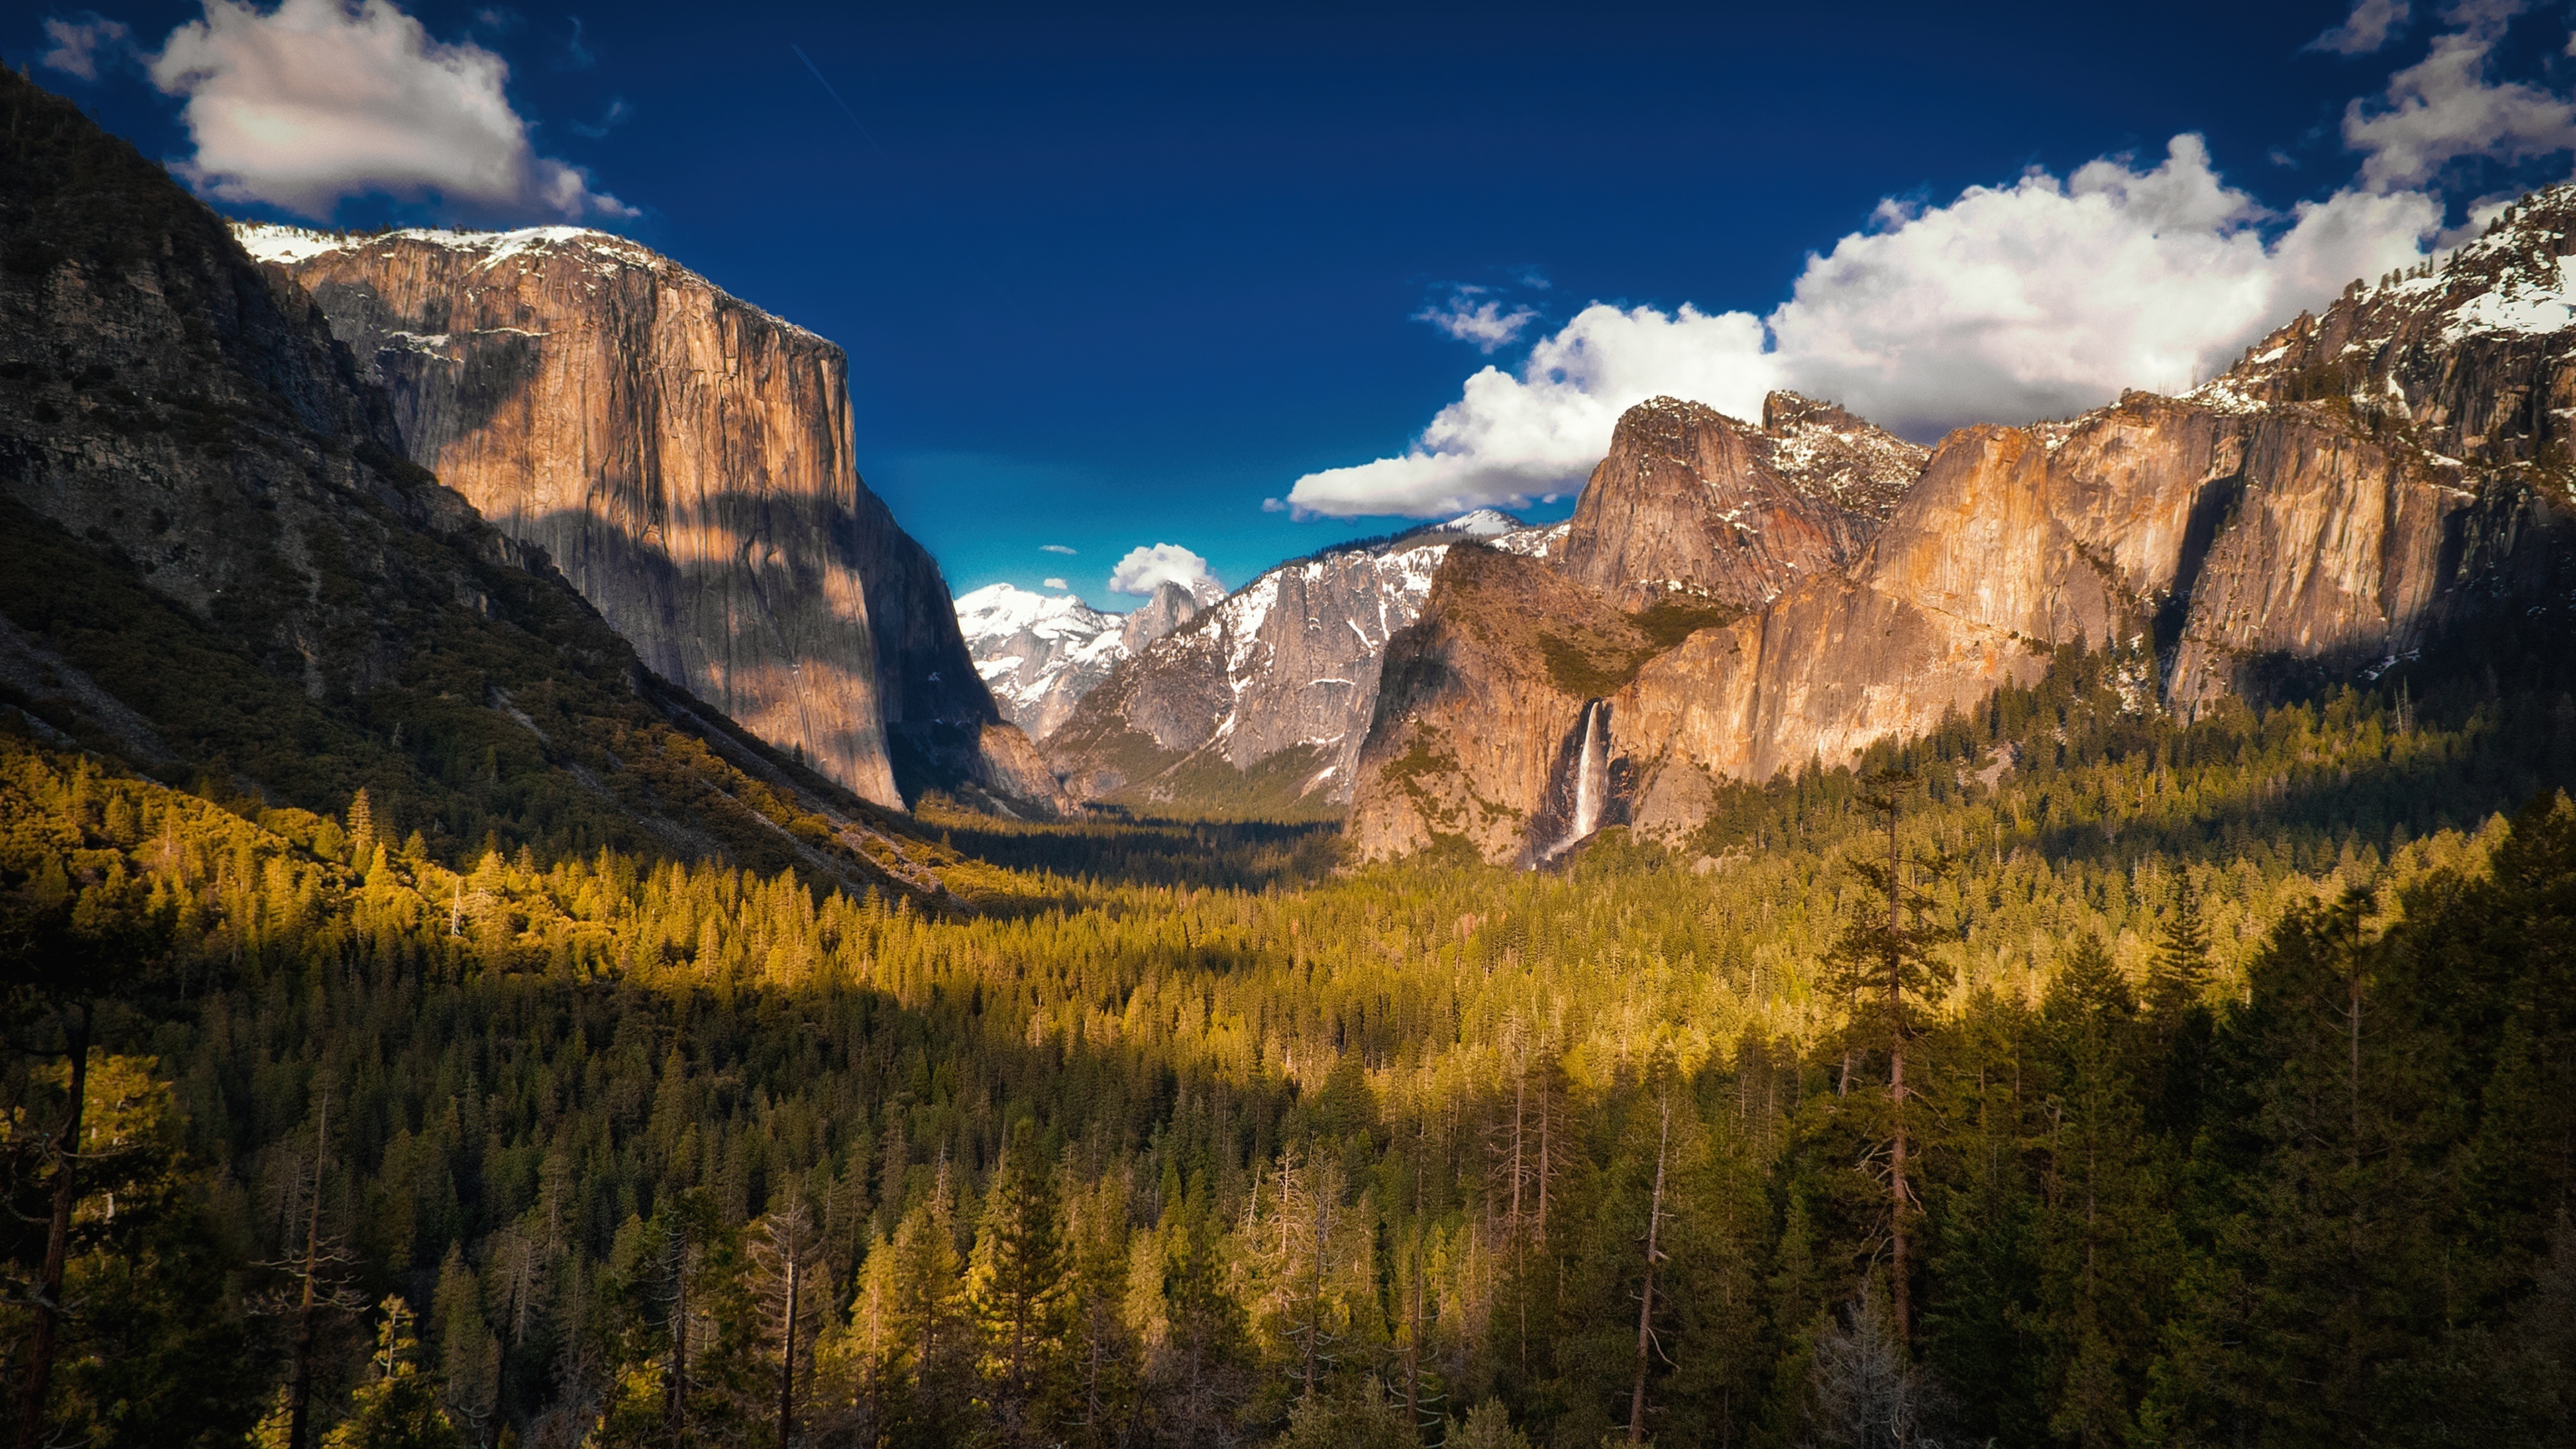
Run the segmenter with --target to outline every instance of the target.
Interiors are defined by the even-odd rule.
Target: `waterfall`
[[[1595,698],[1585,704],[1574,760],[1574,797],[1563,834],[1538,853],[1538,861],[1553,860],[1599,829],[1606,804],[1609,743],[1607,727],[1608,701]]]
[[[1564,844],[1569,846],[1597,831],[1601,820],[1607,764],[1607,741],[1602,722],[1608,711],[1607,701],[1593,700],[1586,707],[1585,728],[1580,747],[1576,799],[1570,833]]]

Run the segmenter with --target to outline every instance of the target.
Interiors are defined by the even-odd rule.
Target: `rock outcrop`
[[[1156,642],[1188,624],[1216,600],[1198,598],[1177,583],[1167,580],[1158,584],[1146,603],[1126,616],[1120,628],[1120,647],[1125,655],[1139,654]]]
[[[742,736],[699,700],[656,679],[537,547],[489,525],[468,501],[404,457],[396,413],[358,371],[307,292],[247,256],[226,224],[125,143],[100,132],[70,103],[0,70],[0,126],[19,139],[0,168],[0,669],[0,711],[53,743],[80,743],[176,779],[333,814],[363,785],[387,820],[450,860],[528,829],[561,846],[731,858],[766,871],[796,863],[828,881],[936,886],[908,863],[917,853],[851,796]]]
[[[2565,411],[2576,392],[2576,188],[2558,188],[2525,202],[2509,222],[2439,265],[2351,289],[2322,318],[2302,317],[2256,347],[2237,368],[2181,399],[2135,394],[2067,423],[1965,429],[1946,439],[1865,546],[1840,567],[1819,567],[1825,530],[1785,530],[1798,546],[1729,549],[1703,510],[1696,575],[1691,550],[1587,541],[1581,512],[1563,559],[1564,572],[1613,604],[1633,606],[1656,596],[1639,581],[1683,577],[1708,598],[1743,597],[1772,578],[1799,578],[1757,612],[1700,629],[1590,692],[1532,685],[1533,667],[1456,649],[1457,613],[1480,607],[1463,584],[1453,611],[1445,569],[1426,622],[1394,646],[1399,657],[1434,648],[1455,662],[1387,700],[1372,728],[1350,832],[1363,856],[1400,854],[1452,832],[1489,859],[1526,858],[1546,834],[1536,822],[1591,698],[1608,702],[1617,817],[1666,835],[1697,825],[1715,778],[1758,779],[1812,762],[1839,766],[1875,739],[1918,733],[2005,683],[2036,680],[2053,650],[2079,644],[2124,649],[2135,659],[2142,705],[2192,713],[2229,694],[2264,696],[2349,679],[2425,647],[2450,628],[2563,593],[2570,457]],[[1593,536],[1689,535],[1690,475],[1736,477],[1747,503],[1793,517],[1796,492],[1764,477],[1749,430],[1660,402],[1623,422],[1628,463],[1595,476],[1643,503],[1612,499],[1591,516],[1607,522],[1624,506],[1643,523]],[[1425,753],[1409,740],[1454,740],[1472,723],[1495,746]],[[1460,828],[1459,802],[1523,827]]]
[[[1331,813],[1350,799],[1360,748],[1376,705],[1383,651],[1389,638],[1416,618],[1429,594],[1431,577],[1454,543],[1473,538],[1535,550],[1553,530],[1518,529],[1514,520],[1492,513],[1453,521],[1377,543],[1339,548],[1274,568],[1120,666],[1047,740],[1047,752],[1071,795],[1153,808],[1261,809]]]
[[[544,550],[653,668],[865,798],[896,806],[925,788],[1028,788],[1025,748],[981,743],[1001,717],[973,671],[936,565],[859,479],[852,460],[846,360],[839,347],[736,299],[670,260],[616,236],[566,226],[487,234],[416,230],[357,237],[244,225],[244,245],[313,295],[364,373],[390,397],[402,447],[510,536]]]
[[[1592,471],[1559,558],[1567,575],[1632,609],[1683,598],[1758,608],[1804,580],[1837,570],[1857,555],[1921,468],[1927,453],[1830,405],[1777,391],[1766,400],[1763,426],[1752,427],[1700,404],[1661,396],[1637,405],[1620,419],[1607,457]]]
[[[1568,784],[1585,706],[1623,684],[1653,645],[1628,617],[1597,592],[1572,581],[1542,560],[1486,547],[1455,548],[1440,568],[1419,620],[1397,634],[1387,650],[1375,717],[1358,762],[1354,830],[1365,824],[1373,854],[1400,855],[1456,840],[1486,859],[1532,861],[1562,842],[1573,813]],[[1609,724],[1614,743],[1621,728],[1614,708]]]

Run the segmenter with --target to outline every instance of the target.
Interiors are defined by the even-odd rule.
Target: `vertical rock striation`
[[[403,447],[509,535],[543,549],[653,668],[865,798],[896,806],[925,787],[983,788],[1047,802],[1056,793],[1023,741],[1013,742],[971,665],[936,565],[859,479],[853,463],[845,355],[833,344],[736,299],[679,265],[623,238],[566,226],[491,234],[409,230],[362,237],[243,225],[243,244],[310,292],[361,367],[390,397]]]
[[[1753,427],[1698,403],[1657,396],[1622,416],[1607,456],[1594,470],[1578,505],[1559,560],[1568,576],[1634,609],[1681,598],[1758,608],[1805,579],[1840,568],[1858,553],[1921,467],[1926,452],[1829,405],[1777,391],[1766,400],[1763,427]]]
[[[1843,536],[1752,428],[1664,399],[1632,411],[1580,510],[1561,567],[1598,597],[1630,609],[1676,592],[1759,605],[1757,612],[1644,644],[1645,658],[1609,689],[1618,808],[1638,827],[1669,834],[1698,824],[1715,778],[1759,779],[1812,762],[1835,767],[1876,739],[1918,733],[2005,683],[2034,681],[2055,648],[2118,646],[2136,661],[2140,705],[2193,713],[2230,694],[2268,696],[2363,676],[2482,616],[2563,614],[2576,403],[2576,186],[2529,197],[2489,234],[2439,263],[2352,287],[2321,317],[2302,316],[2253,349],[2234,370],[2178,399],[2136,393],[2067,423],[1965,428],[1946,439],[1873,530]],[[1498,861],[1529,850],[1531,829],[1469,828],[1458,801],[1502,820],[1539,810],[1585,702],[1564,687],[1537,688],[1531,664],[1457,645],[1492,588],[1444,569],[1423,620],[1393,651],[1444,661],[1383,702],[1366,751],[1350,834],[1363,856],[1401,854],[1452,832]],[[1504,743],[1440,755],[1413,746],[1472,731]],[[1775,399],[1761,434],[1798,423],[1815,404]]]

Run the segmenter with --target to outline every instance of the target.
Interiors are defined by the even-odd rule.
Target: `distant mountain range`
[[[1312,816],[1338,814],[1350,798],[1354,769],[1376,702],[1379,666],[1387,640],[1418,616],[1434,573],[1451,547],[1465,541],[1536,553],[1564,529],[1531,529],[1502,512],[1480,510],[1392,537],[1343,545],[1270,569],[1222,601],[1184,617],[1167,607],[1111,644],[1094,635],[1092,659],[1120,654],[1040,738],[1071,796],[1145,810]]]

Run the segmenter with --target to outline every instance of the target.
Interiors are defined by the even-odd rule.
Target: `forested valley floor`
[[[1727,790],[1703,832],[1669,850],[1611,831],[1544,874],[1441,858],[1351,869],[1329,827],[1160,823],[1042,826],[935,815],[959,863],[944,895],[849,895],[707,863],[507,842],[442,859],[395,809],[358,797],[332,817],[163,784],[45,744],[9,714],[0,742],[0,882],[9,902],[2,1351],[24,1445],[1552,1445],[2543,1443],[2576,1437],[2576,832],[2576,705],[2543,663],[2380,680],[2263,710],[2230,703],[2190,723],[2130,710],[2143,660],[2067,649],[2044,682],[1844,768]],[[59,1302],[40,1302],[51,1241],[66,1252]]]

